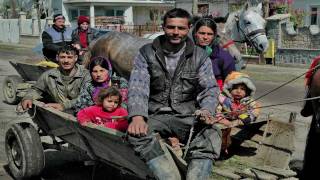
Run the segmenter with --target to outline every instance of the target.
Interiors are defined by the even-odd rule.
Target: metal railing
[[[136,35],[136,36],[140,36],[140,37],[144,35],[145,34],[157,32],[162,31],[162,29],[160,25],[131,25],[113,24],[104,24],[102,25],[96,25],[96,28],[98,28],[112,30],[121,32],[125,32]]]

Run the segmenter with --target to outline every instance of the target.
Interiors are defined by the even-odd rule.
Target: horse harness
[[[247,42],[254,47],[256,48],[254,49],[258,49],[258,48],[255,43],[254,43],[251,41],[257,37],[258,36],[254,36],[258,34],[264,35],[266,34],[265,29],[257,29],[252,31],[247,34],[246,33],[244,29],[240,27],[240,18],[237,14],[235,17],[236,25],[238,32],[243,34],[244,38],[244,40],[242,41],[234,41],[237,42],[242,43]]]

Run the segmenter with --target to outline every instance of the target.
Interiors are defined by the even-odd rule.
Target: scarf
[[[109,67],[108,73],[108,77],[106,81],[102,83],[98,83],[94,81],[92,81],[93,86],[94,88],[92,92],[92,95],[94,102],[96,101],[99,93],[101,89],[105,89],[110,87],[111,85],[112,71],[112,67],[110,61],[108,59],[104,58],[105,60],[108,64],[108,69]]]

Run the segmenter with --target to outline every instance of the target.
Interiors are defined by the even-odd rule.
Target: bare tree
[[[198,13],[198,0],[193,0],[192,3],[192,13],[193,15],[197,15]]]
[[[16,11],[16,6],[17,8],[16,1],[17,0],[10,0],[11,7],[11,11],[12,15],[11,13],[11,18],[17,18],[18,16],[17,12]]]
[[[270,0],[263,0],[262,4],[263,2],[263,17],[266,18],[269,16],[269,6]]]

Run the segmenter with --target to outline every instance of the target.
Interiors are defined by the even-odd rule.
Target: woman
[[[85,84],[84,88],[80,90],[80,95],[78,99],[75,107],[75,111],[77,112],[86,107],[94,105],[97,99],[97,96],[102,88],[103,89],[113,86],[116,86],[119,90],[121,94],[122,98],[122,102],[121,106],[126,109],[127,103],[128,84],[127,82],[124,78],[120,78],[116,76],[112,76],[112,67],[110,61],[103,57],[99,56],[91,59],[90,63],[88,64],[88,68],[92,78],[92,81]]]
[[[83,56],[87,50],[88,47],[91,42],[98,37],[99,32],[98,31],[94,29],[89,27],[90,23],[90,21],[88,17],[86,16],[79,16],[78,19],[78,28],[74,29],[73,32],[72,37],[78,37],[78,38],[80,42],[81,49],[79,53],[80,57],[80,59],[79,63],[81,64],[83,59]]]
[[[192,34],[196,45],[197,45],[205,49],[209,55],[212,61],[212,65],[214,74],[218,84],[220,88],[221,91],[223,87],[223,83],[225,79],[230,72],[235,71],[235,61],[234,59],[227,51],[223,50],[223,48],[219,46],[219,37],[217,34],[217,26],[213,19],[207,18],[202,18],[196,22],[193,29]]]

